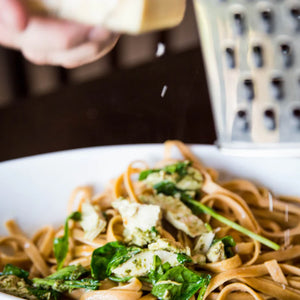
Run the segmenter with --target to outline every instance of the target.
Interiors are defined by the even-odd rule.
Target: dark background
[[[35,66],[25,61],[18,52],[1,48],[0,55],[1,70],[0,76],[0,161],[25,156],[61,150],[102,145],[163,142],[167,139],[179,139],[191,143],[214,143],[215,135],[202,59],[193,11],[190,3],[183,23],[175,29],[133,37],[123,36],[114,51],[104,58],[92,64],[72,70],[66,70],[62,68]],[[166,53],[161,57],[155,56],[158,42],[166,45]],[[165,95],[161,95],[163,88],[167,89]]]

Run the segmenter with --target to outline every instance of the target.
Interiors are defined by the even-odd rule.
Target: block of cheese
[[[111,30],[124,33],[135,34],[172,27],[178,25],[183,18],[185,10],[186,0],[23,0],[32,12],[37,13],[46,13],[57,17],[80,22],[92,25],[101,25]]]

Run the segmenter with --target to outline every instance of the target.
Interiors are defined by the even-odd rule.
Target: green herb
[[[160,299],[179,300],[188,300],[196,293],[201,289],[201,294],[204,294],[207,287],[210,281],[210,275],[206,274],[199,274],[192,271],[183,266],[178,266],[169,270],[163,275],[160,278],[154,286],[151,292],[153,295]]]
[[[208,207],[201,203],[197,201],[188,199],[185,199],[184,202],[186,204],[190,207],[195,214],[205,213],[211,216],[220,222],[246,235],[253,239],[258,241],[263,244],[274,250],[279,250],[280,246],[279,245],[264,237],[257,234],[238,224],[230,220],[214,211],[212,208]]]
[[[192,261],[191,257],[190,257],[184,253],[178,253],[177,256],[177,260],[180,264],[191,263]]]
[[[6,264],[1,275],[13,275],[19,278],[21,278],[25,280],[26,281],[28,280],[29,272],[26,271],[11,264]]]
[[[272,241],[257,234],[247,229],[219,214],[212,209],[213,208],[208,207],[201,203],[192,199],[190,195],[187,194],[184,190],[178,189],[174,183],[167,181],[163,181],[153,186],[157,193],[162,193],[166,195],[173,196],[179,194],[182,201],[191,208],[194,213],[197,214],[205,213],[211,216],[217,220],[246,235],[275,250],[279,250],[280,246]]]
[[[69,220],[80,221],[81,219],[81,213],[79,212],[74,212],[66,219],[64,231],[64,236],[60,237],[54,239],[54,254],[57,261],[57,268],[58,270],[62,268],[66,257],[68,252],[69,243],[68,238],[69,240],[69,227],[68,222]]]
[[[92,277],[99,280],[103,280],[111,275],[113,269],[119,265],[125,262],[138,253],[142,251],[141,248],[135,247],[127,247],[121,243],[116,241],[116,242],[107,243],[106,245],[95,250],[92,255],[91,266]]]

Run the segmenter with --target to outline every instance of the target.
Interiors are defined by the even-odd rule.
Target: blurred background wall
[[[115,49],[107,56],[94,63],[71,70],[55,67],[34,65],[25,60],[19,52],[0,47],[0,108],[11,104],[17,101],[23,101],[27,98],[33,96],[50,93],[58,90],[66,85],[71,85],[86,81],[106,75],[118,69],[128,68],[146,63],[155,60],[157,51],[158,44],[161,43],[165,46],[166,54],[171,53],[178,53],[193,48],[198,47],[198,36],[192,1],[188,1],[188,5],[185,18],[181,25],[173,29],[161,32],[157,32],[138,36],[122,36]]]

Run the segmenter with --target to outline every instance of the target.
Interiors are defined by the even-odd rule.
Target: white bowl
[[[163,145],[149,145],[112,146],[91,148],[67,151],[19,159],[0,163],[0,220],[4,223],[7,219],[15,218],[24,231],[30,235],[41,226],[50,224],[57,226],[65,220],[67,202],[70,194],[75,187],[82,185],[93,185],[97,192],[101,191],[109,180],[116,177],[125,170],[129,163],[135,160],[145,160],[151,164],[163,158]],[[238,177],[252,180],[269,188],[276,194],[300,196],[300,159],[293,158],[243,157],[236,157],[223,154],[215,146],[194,145],[191,150],[208,166],[215,168],[230,178]],[[0,225],[0,235],[6,234],[4,227]],[[0,299],[12,299],[5,295],[0,293]]]

